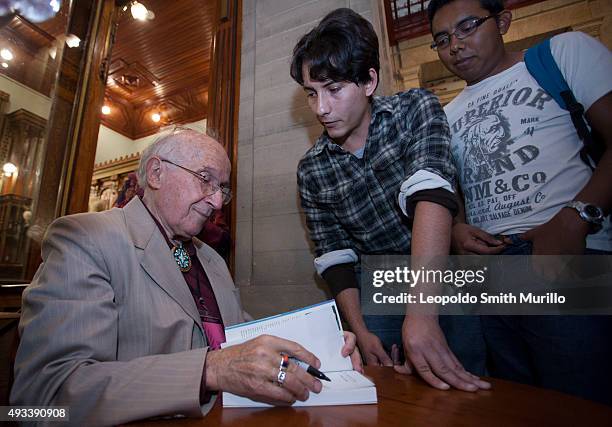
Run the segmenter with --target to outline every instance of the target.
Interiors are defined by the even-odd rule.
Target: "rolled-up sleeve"
[[[416,202],[425,200],[440,204],[446,207],[454,214],[457,208],[457,204],[453,188],[456,180],[456,169],[453,163],[450,148],[450,131],[445,114],[437,98],[430,92],[422,89],[407,91],[402,98],[402,103],[408,103],[407,109],[408,113],[406,119],[403,123],[406,127],[406,131],[411,135],[410,144],[406,152],[406,177],[401,184],[398,196],[398,202],[404,214],[411,218],[413,212],[413,206]]]

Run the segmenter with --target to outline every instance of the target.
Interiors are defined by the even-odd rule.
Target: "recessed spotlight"
[[[0,57],[5,60],[7,61],[11,61],[14,57],[13,53],[8,49],[5,48],[0,50]]]
[[[8,68],[9,67],[8,63],[4,62],[3,61],[0,65],[4,68]]]
[[[66,44],[71,48],[75,48],[79,46],[81,41],[80,38],[75,35],[71,34],[69,34],[66,38]]]
[[[148,18],[148,14],[149,12],[145,6],[137,1],[134,1],[131,5],[130,9],[131,15],[132,13],[133,18],[142,21],[146,21]]]
[[[159,122],[161,119],[161,115],[158,113],[154,113],[150,116],[154,123],[155,121],[156,123]]]
[[[101,110],[102,114],[107,115],[109,115],[111,112],[111,110],[110,106],[104,104]]]

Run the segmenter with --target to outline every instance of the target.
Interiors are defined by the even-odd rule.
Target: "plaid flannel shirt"
[[[324,132],[300,162],[297,175],[302,207],[305,212],[311,239],[314,243],[317,257],[333,251],[351,249],[357,254],[406,254],[410,252],[411,229],[411,218],[407,218],[400,209],[398,195],[401,184],[420,170],[432,172],[455,187],[455,171],[450,152],[450,135],[446,117],[438,100],[431,92],[421,89],[414,89],[388,97],[373,97],[372,115],[363,158],[359,159],[336,144]]]

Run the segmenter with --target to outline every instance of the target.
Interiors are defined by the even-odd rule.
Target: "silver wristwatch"
[[[595,205],[586,203],[579,201],[571,201],[566,204],[565,207],[574,208],[579,214],[581,219],[589,223],[591,226],[590,234],[598,232],[602,227],[604,216],[603,210],[599,207]]]

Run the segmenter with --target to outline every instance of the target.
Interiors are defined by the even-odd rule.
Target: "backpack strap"
[[[568,110],[566,103],[560,93],[566,91],[571,91],[560,70],[552,54],[550,47],[550,39],[546,39],[530,48],[526,51],[524,60],[529,72],[549,95],[552,96],[561,108]]]
[[[594,144],[592,135],[584,119],[584,108],[576,99],[573,93],[569,87],[552,54],[550,46],[550,39],[547,39],[542,42],[528,49],[525,53],[525,63],[529,72],[546,92],[555,99],[559,106],[569,112],[573,123],[580,138],[583,142],[583,147],[580,152],[580,156],[585,163],[593,168],[592,159],[596,165],[604,152]]]

